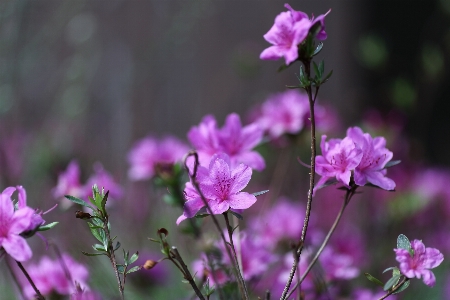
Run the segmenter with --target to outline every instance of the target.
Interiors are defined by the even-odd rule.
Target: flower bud
[[[158,262],[156,262],[158,261],[148,260],[144,263],[143,267],[147,270],[149,270],[153,268]]]

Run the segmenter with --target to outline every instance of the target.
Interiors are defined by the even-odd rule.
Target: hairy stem
[[[37,300],[45,300],[44,296],[42,295],[36,286],[31,278],[28,273],[23,266],[19,261],[16,261],[17,264],[25,276],[35,292],[37,297]]]
[[[326,236],[323,242],[319,248],[316,254],[309,264],[305,271],[299,279],[297,283],[293,288],[287,295],[286,298],[289,298],[296,289],[303,281],[309,273],[323,251],[326,245],[327,245],[339,222],[347,205],[354,194],[356,189],[356,185],[349,190],[347,190],[345,198],[342,206],[334,222]]]
[[[107,236],[108,242],[109,243],[108,250],[109,255],[108,256],[113,267],[118,284],[119,290],[121,297],[122,300],[124,300],[124,287],[122,284],[118,270],[114,250],[112,245],[113,241],[112,241],[110,236],[110,232],[108,228],[108,217],[106,216],[103,223],[103,229]]]
[[[227,244],[226,239],[217,219],[213,213],[211,209],[207,200],[203,194],[197,181],[196,176],[199,163],[198,156],[197,152],[193,150],[189,152],[185,160],[185,165],[193,185],[200,196],[207,209],[207,211],[210,215],[220,235],[230,260],[233,261],[233,256]],[[248,294],[247,288],[244,281],[240,281],[242,277],[236,266],[233,266],[233,271],[237,280],[238,285],[243,299],[247,300],[249,299]],[[186,164],[187,159],[191,156],[194,156],[195,160],[194,167],[194,171],[192,175],[189,170]]]
[[[315,169],[316,147],[315,124],[314,102],[318,92],[318,88],[316,88],[315,97],[313,98],[311,85],[304,88],[308,95],[310,111],[310,115],[311,127],[310,131],[311,141],[311,160],[310,177],[308,194],[307,199],[307,203],[305,217],[301,235],[299,245],[296,251],[296,258],[291,269],[288,280],[286,284],[281,297],[280,300],[285,300],[297,268],[301,253],[306,236],[311,210],[312,199],[314,186],[315,176]],[[305,67],[305,73],[308,79],[311,77],[311,60],[307,60],[302,62]]]
[[[200,300],[205,300],[201,292],[197,286],[188,268],[184,262],[176,247],[172,247],[171,253],[175,256],[175,259],[179,262],[181,266],[181,270],[183,274],[185,279],[189,282],[192,287]]]

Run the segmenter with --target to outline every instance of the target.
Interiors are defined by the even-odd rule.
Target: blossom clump
[[[220,129],[217,126],[216,120],[211,116],[206,116],[198,126],[192,127],[188,133],[188,139],[198,152],[200,165],[207,166],[212,156],[217,153],[225,153],[229,158],[232,167],[236,167],[240,162],[259,171],[265,168],[265,162],[261,155],[252,149],[258,145],[261,141],[263,136],[263,130],[257,124],[253,123],[243,127],[240,118],[237,114],[233,113],[227,116],[224,126]]]
[[[289,11],[280,13],[275,19],[275,22],[271,29],[263,36],[265,40],[273,45],[266,49],[260,54],[260,58],[264,60],[276,60],[282,57],[284,57],[287,66],[298,58],[298,45],[304,41],[310,32],[310,30],[316,26],[319,26],[315,37],[319,40],[325,40],[327,36],[325,29],[324,19],[326,15],[320,15],[316,18],[309,19],[307,14],[303,12],[294,10],[289,4],[285,4],[285,6]]]
[[[402,274],[409,278],[413,278],[415,277],[419,279],[423,276],[423,282],[427,285],[431,287],[435,285],[436,279],[432,271],[429,270],[440,265],[444,259],[443,254],[438,249],[432,248],[426,248],[422,241],[418,240],[413,240],[411,243],[411,249],[409,250],[401,248],[394,249],[396,255],[396,259],[400,264],[400,270]]]
[[[182,160],[183,156],[188,152],[188,147],[175,137],[168,136],[158,140],[152,137],[147,137],[138,141],[129,152],[128,159],[130,166],[128,173],[128,177],[132,180],[143,180],[148,179],[154,176],[158,165],[171,165]]]
[[[347,136],[343,139],[332,139],[327,142],[325,134],[322,137],[321,145],[322,155],[316,156],[316,172],[322,176],[315,187],[323,186],[329,179],[333,178],[349,187],[352,176],[355,184],[359,186],[363,186],[369,183],[386,190],[395,190],[395,183],[392,179],[385,177],[386,173],[386,165],[393,158],[393,153],[385,148],[386,140],[382,137],[378,137],[372,138],[369,133],[365,133],[358,127],[354,127],[347,130]]]
[[[240,164],[234,168],[231,165],[230,159],[227,155],[222,153],[213,156],[209,165],[209,170],[201,166],[198,167],[196,179],[199,185],[201,191],[213,214],[220,214],[225,212],[229,209],[246,209],[253,205],[256,201],[255,195],[240,191],[246,187],[251,178],[252,170],[248,165]],[[184,207],[184,213],[177,220],[177,224],[188,218],[194,217],[197,212],[205,206],[204,202],[192,183],[187,183],[184,192],[186,200]]]
[[[87,279],[89,274],[87,268],[83,265],[77,262],[67,254],[62,254],[62,261],[57,260],[53,260],[46,256],[42,257],[38,264],[31,264],[26,267],[29,274],[36,286],[43,295],[48,295],[55,291],[59,295],[70,295],[77,292],[76,284],[80,288],[84,290],[87,288]],[[22,276],[18,278],[21,280],[24,292],[28,299],[34,299],[35,291],[26,279]]]

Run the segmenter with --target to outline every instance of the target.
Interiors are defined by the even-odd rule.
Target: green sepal
[[[51,229],[59,223],[60,222],[54,222],[44,225],[39,226],[37,230],[35,231],[46,231]]]

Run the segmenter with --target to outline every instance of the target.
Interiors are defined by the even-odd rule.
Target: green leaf
[[[333,72],[333,70],[331,70],[328,74],[322,81],[322,83],[326,83],[324,82],[328,81],[328,79],[332,76]]]
[[[397,165],[401,163],[401,160],[393,160],[395,161],[390,161],[387,163],[386,164],[384,168],[384,169],[389,168],[393,166]]]
[[[38,231],[45,231],[49,230],[58,224],[60,222],[53,222],[48,224],[40,226],[39,227],[37,230]]]
[[[397,239],[397,248],[400,249],[404,249],[409,251],[411,248],[411,244],[409,240],[405,235],[401,234],[400,234]]]
[[[103,197],[101,201],[101,209],[104,214],[105,216],[106,214],[106,210],[105,206],[108,199],[109,191],[109,189]]]
[[[104,244],[105,239],[106,237],[102,227],[98,228],[100,227],[97,225],[91,224],[93,223],[88,222],[88,226],[90,227],[90,230],[92,234],[96,239]]]
[[[286,88],[291,89],[296,89],[303,88],[303,87],[299,85],[297,86],[286,86]]]
[[[392,272],[392,276],[394,276],[401,275],[401,274],[400,270],[396,267],[394,268],[393,268]]]
[[[115,247],[114,247],[113,251],[115,251],[119,249],[121,245],[120,242],[117,242]]]
[[[384,286],[384,285],[381,281],[370,274],[368,273],[364,273],[367,279],[372,282],[382,287]]]
[[[243,216],[236,212],[229,210],[230,213],[240,220],[243,220],[244,219]]]
[[[89,253],[82,251],[81,251],[83,255],[88,256],[97,256],[104,255],[108,256],[107,253]]]
[[[197,218],[204,218],[210,215],[211,214],[198,214],[194,217]]]
[[[259,196],[264,194],[270,191],[268,190],[263,190],[263,191],[252,193],[254,196]]]
[[[407,288],[408,288],[410,284],[410,280],[406,279],[408,280],[404,282],[393,294],[397,294],[403,291]]]
[[[117,268],[118,272],[122,274],[125,272],[125,267],[123,265],[119,264],[118,263]]]
[[[319,69],[320,78],[322,78],[324,71],[324,60],[322,60],[319,64],[318,70]]]
[[[127,271],[126,274],[128,274],[138,271],[143,267],[140,266],[136,266],[132,268]]]
[[[383,291],[387,291],[390,290],[393,286],[397,284],[401,276],[402,275],[398,275],[394,276],[387,281],[383,288],[385,290]]]
[[[384,273],[390,270],[397,269],[399,268],[396,267],[390,267],[386,269],[381,273]]]
[[[336,178],[332,178],[328,180],[324,183],[324,184],[320,186],[316,186],[315,189],[316,191],[323,188],[333,184],[338,183],[338,180]]]
[[[91,246],[95,249],[94,250],[102,252],[106,252],[107,250],[103,247],[105,246],[98,244],[93,245]]]
[[[133,254],[129,260],[129,264],[131,264],[135,262],[138,258],[139,256],[139,252],[137,252]]]
[[[288,68],[289,66],[285,64],[281,65],[278,69],[277,72],[280,72]]]
[[[314,71],[316,75],[317,78],[321,78],[319,68],[315,62],[313,60],[313,65]]]
[[[321,41],[317,46],[314,52],[313,51],[313,56],[317,55],[321,51],[323,47],[323,43]]]
[[[65,195],[65,199],[66,198],[71,201],[75,203],[89,208],[94,211],[95,209],[86,202],[83,200],[73,196],[69,195]]]

